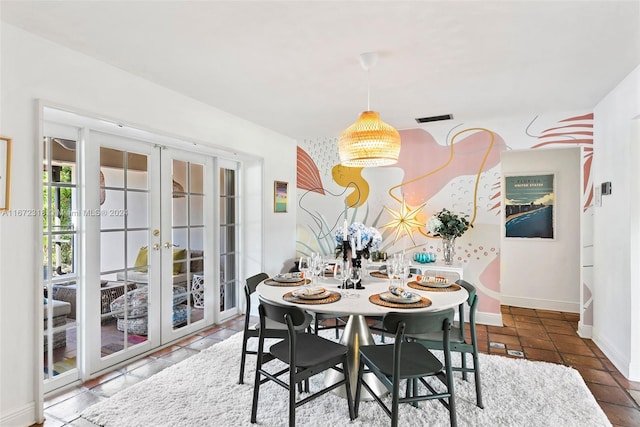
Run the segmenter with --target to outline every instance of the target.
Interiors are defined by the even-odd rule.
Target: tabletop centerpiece
[[[354,222],[349,225],[345,218],[343,227],[335,229],[336,249],[336,256],[342,255],[344,262],[349,262],[352,268],[361,268],[361,258],[368,259],[371,252],[378,249],[382,241],[382,237],[379,231],[373,227],[368,227],[360,222]]]
[[[429,233],[435,236],[442,237],[443,251],[443,257],[446,265],[452,265],[455,252],[455,238],[463,235],[473,225],[466,219],[466,215],[458,215],[444,208],[441,211],[435,214],[428,220],[426,225]]]

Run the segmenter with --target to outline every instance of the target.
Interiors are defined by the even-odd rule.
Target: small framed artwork
[[[287,213],[288,195],[288,183],[281,181],[274,181],[274,212],[279,213]]]
[[[9,209],[10,195],[10,182],[11,150],[11,139],[9,138],[0,136],[0,211],[7,210]]]
[[[531,238],[554,239],[555,198],[554,183],[554,174],[538,174],[540,175],[510,176],[505,176],[505,198],[504,202],[505,212],[505,237],[512,238]]]

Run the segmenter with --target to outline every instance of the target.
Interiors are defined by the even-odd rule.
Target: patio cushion
[[[128,318],[137,318],[147,316],[148,310],[148,291],[147,286],[130,291],[126,294],[128,310],[127,315]],[[110,305],[112,315],[117,318],[124,318],[124,313],[125,295],[122,295],[114,300]],[[187,298],[186,289],[180,286],[173,286],[173,306],[186,302]]]

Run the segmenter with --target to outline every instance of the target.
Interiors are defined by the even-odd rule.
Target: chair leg
[[[412,396],[411,381],[412,380],[408,379],[406,380],[405,395],[406,397],[410,397]]]
[[[475,384],[476,393],[477,407],[484,408],[482,400],[481,390],[480,373],[478,358],[477,351],[473,355],[474,370]]]
[[[467,366],[466,353],[464,352],[460,352],[461,359],[462,375],[463,380],[467,381]]]
[[[295,375],[290,375],[289,390],[289,427],[295,427],[295,418],[296,396],[296,391],[295,387],[293,383],[294,381]],[[295,372],[294,368],[291,366],[291,372]]]
[[[412,385],[412,396],[418,396],[418,379],[416,378],[414,378],[410,380]],[[411,404],[415,407],[419,407],[419,401],[416,401]]]
[[[355,419],[354,404],[352,397],[352,393],[350,381],[350,373],[348,365],[348,358],[346,354],[345,355],[342,362],[343,368],[343,372],[345,380],[346,397],[347,399],[350,421]]]
[[[247,344],[248,339],[247,337],[243,337],[242,351],[241,356],[240,371],[238,384],[243,384],[243,380],[245,367],[246,358]]]
[[[450,423],[452,427],[457,427],[457,421],[455,401],[454,390],[454,386],[453,371],[450,366],[446,370],[446,376],[447,390],[450,395],[448,401],[449,405]]]
[[[339,329],[338,331],[339,325],[339,319],[337,318],[335,318],[335,338],[336,340],[339,339]]]
[[[256,423],[257,415],[257,411],[259,395],[259,391],[261,376],[260,372],[261,368],[261,362],[259,360],[256,369],[254,385],[253,397],[251,415],[251,423]],[[257,356],[260,359],[260,355]]]
[[[362,385],[362,380],[364,368],[364,362],[360,357],[356,386],[356,391],[354,401],[354,419],[358,417],[359,411],[360,398]]]
[[[394,380],[393,385],[392,399],[391,410],[391,427],[398,427],[398,420],[399,398],[399,380]]]

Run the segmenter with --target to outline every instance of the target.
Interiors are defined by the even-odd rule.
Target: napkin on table
[[[421,283],[445,283],[447,282],[447,278],[442,276],[434,276],[422,275],[418,275],[416,278],[417,281]]]
[[[283,273],[277,274],[277,276],[275,277],[286,279],[300,279],[304,278],[304,273],[302,272],[294,272],[290,273]]]
[[[297,290],[296,289],[296,294],[301,295],[314,295],[319,294],[325,292],[325,288],[321,287],[305,287]]]
[[[399,286],[391,285],[390,287],[389,285],[389,290],[393,295],[404,298],[411,298],[412,294],[404,290],[404,288]]]

